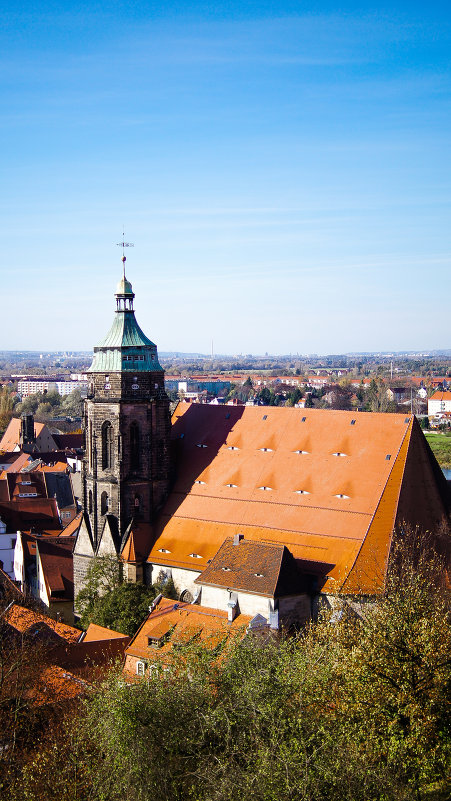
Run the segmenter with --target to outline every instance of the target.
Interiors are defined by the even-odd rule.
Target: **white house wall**
[[[195,597],[199,589],[198,585],[194,584],[195,579],[201,574],[197,571],[163,565],[154,564],[149,566],[146,572],[148,581],[153,584],[158,581],[160,573],[171,576],[177,591],[180,595],[186,589]]]

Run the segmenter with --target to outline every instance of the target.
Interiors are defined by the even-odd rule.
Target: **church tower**
[[[151,524],[168,493],[170,477],[170,454],[169,449],[170,427],[169,399],[165,391],[163,369],[159,363],[156,345],[146,337],[136,321],[133,304],[135,296],[131,284],[125,276],[125,255],[123,257],[124,272],[115,292],[116,308],[113,323],[107,335],[94,349],[94,358],[89,370],[89,386],[84,415],[85,447],[82,476],[84,518],[74,551],[74,569],[75,595],[82,586],[90,558],[98,554],[115,553],[120,555],[134,524],[140,531],[141,548],[146,548],[142,538],[147,539],[150,550],[152,531]]]

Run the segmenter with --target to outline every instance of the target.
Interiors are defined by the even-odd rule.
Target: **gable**
[[[89,556],[94,556],[94,547],[93,543],[90,523],[88,515],[84,514],[77,533],[74,550],[74,554]]]

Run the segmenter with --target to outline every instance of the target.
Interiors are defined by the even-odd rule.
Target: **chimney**
[[[238,533],[234,535],[233,540],[233,545],[239,545],[240,541],[244,539],[244,535],[242,533]]]

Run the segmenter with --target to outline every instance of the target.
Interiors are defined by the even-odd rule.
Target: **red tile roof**
[[[270,545],[266,543],[242,539],[236,542],[231,538],[227,538],[195,583],[244,591],[274,598],[302,592],[303,579],[294,559],[286,547],[282,545]]]
[[[179,403],[173,416],[172,435],[177,456],[178,474],[172,491],[156,524],[156,539],[149,555],[148,562],[203,572],[226,538],[241,533],[248,540],[286,546],[296,559],[326,565],[328,576],[340,585],[348,579],[356,564],[368,560],[371,547],[372,558],[380,563],[380,574],[384,575],[393,531],[398,511],[398,503],[411,438],[424,438],[413,416],[272,407],[219,407]],[[373,592],[382,585],[376,570],[359,573],[362,591]],[[434,494],[435,516],[440,517],[447,512],[438,489]],[[412,501],[412,514],[424,504],[420,495]]]
[[[83,643],[91,642],[106,641],[114,639],[129,639],[128,636],[118,632],[98,625],[93,623],[90,623],[83,639]]]
[[[73,627],[63,623],[58,622],[46,615],[24,607],[17,603],[13,603],[5,612],[3,616],[3,620],[20,634],[32,633],[35,628],[43,625],[53,632],[57,637],[69,643],[77,643],[81,635],[81,631]]]
[[[21,422],[20,418],[14,418],[13,416],[0,442],[0,450],[7,451],[14,451],[19,444],[20,440],[20,434]],[[34,422],[34,429],[36,438],[42,431],[46,427],[44,423]]]
[[[194,637],[211,647],[230,635],[243,635],[252,617],[245,615],[239,615],[232,623],[228,623],[227,612],[195,605],[179,603],[163,598],[142,625],[126,650],[126,655],[141,658],[152,659],[164,657],[172,650],[174,643],[186,643]],[[160,639],[170,634],[170,638],[159,649],[149,645],[149,639]]]
[[[56,539],[44,538],[37,538],[36,541],[43,575],[46,585],[49,599],[53,599],[73,601],[74,595],[73,562],[72,552],[75,539],[71,538],[60,538]]]

